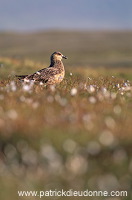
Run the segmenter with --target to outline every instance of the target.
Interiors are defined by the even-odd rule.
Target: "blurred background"
[[[36,0],[0,0],[0,192],[0,200],[8,200],[6,199],[14,200],[16,199],[23,200],[29,199],[29,197],[18,197],[17,190],[34,190],[67,189],[84,190],[88,188],[90,190],[124,190],[128,191],[128,197],[116,197],[112,198],[94,197],[89,199],[121,200],[122,199],[131,200],[132,182],[132,156],[131,152],[132,138],[131,134],[132,130],[131,122],[132,116],[132,89],[131,85],[132,77],[132,0],[68,0]],[[21,84],[13,78],[15,74],[27,74],[48,66],[50,55],[55,51],[59,51],[68,57],[68,60],[64,61],[66,70],[66,78],[57,88],[45,89],[40,86],[26,85]],[[35,200],[40,199],[35,197],[30,197],[31,200]],[[74,199],[71,197],[67,197],[68,200]]]
[[[132,4],[131,0],[120,0],[120,2],[112,0],[81,0],[63,1],[59,0],[54,2],[51,0],[47,1],[43,0],[34,1],[36,0],[25,0],[21,1],[13,0],[8,1],[6,0],[1,0],[0,13],[0,56],[9,56],[23,58],[29,58],[40,61],[48,64],[50,54],[55,51],[61,51],[69,57],[68,62],[69,65],[77,66],[81,65],[86,66],[90,65],[93,66],[121,66],[129,67],[132,63],[132,19],[132,14],[131,10]]]

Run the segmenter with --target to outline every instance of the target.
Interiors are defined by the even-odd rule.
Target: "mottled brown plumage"
[[[19,80],[23,80],[24,82],[28,82],[32,81],[46,83],[44,84],[50,85],[58,83],[60,83],[63,79],[65,75],[65,71],[64,66],[62,62],[62,58],[68,59],[67,58],[67,57],[63,55],[61,54],[63,53],[58,52],[54,52],[51,56],[51,62],[49,67],[45,68],[42,69],[30,75],[19,75],[21,76],[17,75],[16,78],[17,76]]]

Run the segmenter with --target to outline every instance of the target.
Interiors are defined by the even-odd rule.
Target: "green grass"
[[[0,199],[4,200],[25,199],[29,199],[25,197],[18,197],[17,190],[32,190],[65,189],[84,190],[88,188],[90,190],[128,190],[128,197],[118,198],[130,200],[132,187],[131,183],[132,163],[131,155],[132,135],[132,127],[131,123],[132,115],[132,68],[103,68],[81,67],[74,68],[67,65],[66,72],[66,76],[62,83],[54,88],[48,88],[38,85],[24,85],[15,78],[14,74],[30,73],[44,67],[42,64],[31,60],[8,58],[0,57],[1,66],[0,71],[0,145],[1,149],[0,156],[0,192]],[[39,199],[31,196],[30,199]],[[71,196],[66,199],[73,199]],[[93,199],[100,199],[94,197]]]

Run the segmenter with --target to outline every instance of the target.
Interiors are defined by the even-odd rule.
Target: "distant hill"
[[[55,51],[60,51],[69,57],[66,64],[76,66],[80,65],[87,66],[124,66],[122,67],[132,66],[132,31],[121,32],[97,31],[99,32],[89,31],[57,31],[44,31],[33,33],[16,33],[0,32],[0,56],[9,56],[19,58],[29,58],[47,63],[49,62],[49,55]]]

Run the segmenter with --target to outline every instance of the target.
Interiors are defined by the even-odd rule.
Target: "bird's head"
[[[60,60],[61,62],[62,58],[66,59],[68,58],[61,53],[59,52],[54,52],[51,56],[51,61],[55,61]]]

